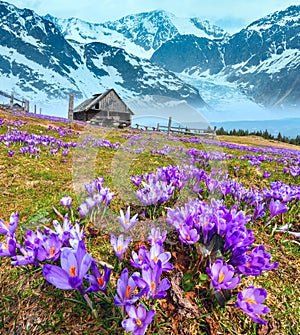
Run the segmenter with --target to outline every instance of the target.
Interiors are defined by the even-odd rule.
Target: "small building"
[[[105,92],[100,94],[95,94],[90,98],[86,100],[74,109],[73,114],[73,119],[75,120],[86,121],[93,124],[104,126],[113,126],[111,125],[122,127],[131,125],[132,117],[134,114],[126,104],[122,100],[119,96],[114,89],[110,89]]]
[[[22,105],[18,103],[15,103],[11,104],[1,104],[1,107],[7,109],[14,110],[23,111],[25,110],[23,105]]]

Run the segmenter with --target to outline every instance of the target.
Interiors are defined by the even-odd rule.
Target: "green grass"
[[[20,225],[23,230],[45,224],[49,226],[57,217],[52,208],[52,204],[64,215],[67,210],[58,204],[62,196],[69,194],[73,199],[73,210],[75,211],[80,202],[73,188],[74,176],[73,168],[74,164],[80,176],[92,173],[94,178],[101,175],[105,178],[105,183],[116,194],[110,209],[116,214],[130,204],[132,198],[126,193],[133,192],[129,179],[132,174],[139,174],[153,171],[158,167],[176,163],[178,159],[176,155],[162,156],[148,152],[133,154],[103,148],[96,151],[96,164],[88,172],[83,153],[74,148],[64,160],[60,154],[53,156],[43,149],[39,158],[16,154],[9,158],[3,143],[0,147],[0,217],[8,221],[10,213],[18,210],[20,214]],[[9,259],[0,258],[0,334],[58,335],[69,334],[124,334],[120,324],[122,318],[117,307],[109,303],[101,293],[94,295],[93,301],[100,318],[94,318],[85,301],[77,292],[60,291],[44,280],[40,271],[31,266],[27,267],[11,267]],[[267,249],[272,255],[272,261],[280,261],[280,267],[257,278],[250,277],[241,285],[246,286],[251,284],[264,287],[270,292],[266,302],[272,311],[267,317],[273,334],[292,335],[300,333],[299,317],[300,313],[299,297],[300,293],[300,247],[291,242],[292,237],[282,234],[271,234],[272,226],[263,229],[263,222],[258,222],[252,227],[256,237],[255,244],[265,244]],[[159,302],[158,311],[155,321],[149,330],[148,334],[267,334],[260,325],[255,324],[242,312],[232,307],[220,308],[207,295],[205,278],[199,273],[195,273],[196,279],[192,277],[186,278],[183,286],[187,298],[199,307],[200,318],[183,319],[178,316],[178,307],[168,299]],[[260,170],[236,159],[226,161],[225,165],[230,177],[242,183],[247,187],[254,186],[258,188],[268,187],[271,181],[280,180],[292,185],[299,185],[300,179],[281,172],[283,164],[272,162],[262,162]],[[94,258],[115,265],[115,259],[109,243],[109,236],[93,226],[92,222],[86,222],[87,248]],[[58,138],[66,142],[83,138],[87,133],[80,128],[81,135],[61,138],[56,132],[45,130],[50,121],[40,121],[33,118],[23,118],[30,123],[22,128],[30,133],[41,133]],[[160,149],[167,144],[171,146],[177,145],[185,149],[193,147],[200,150],[213,151],[220,147],[171,141],[155,142],[161,135],[152,135],[151,144]],[[102,130],[96,135],[114,143],[119,142],[125,144],[130,142],[121,135],[128,130]],[[291,222],[299,230],[300,209],[297,203],[283,217],[284,223]],[[173,259],[189,271],[193,266],[189,260],[179,258],[180,253],[176,246],[168,246],[173,255]],[[119,271],[115,271],[111,281],[111,290],[108,294],[112,298]],[[273,174],[268,180],[261,177],[265,169]],[[224,152],[239,155],[246,153],[225,148]],[[4,125],[0,129],[0,134],[6,133],[7,129]],[[13,115],[0,115],[3,118],[14,119]],[[138,140],[131,148],[138,149],[140,145]],[[274,222],[281,224],[281,217],[275,217]],[[147,141],[149,135],[141,135],[142,140]],[[240,165],[240,169],[237,173],[233,167]],[[197,257],[190,248],[189,252],[192,257]],[[133,249],[137,249],[140,243],[134,243]],[[20,145],[16,145],[13,150],[18,151]],[[76,164],[73,160],[74,156],[79,159]],[[52,124],[58,127],[64,124]]]

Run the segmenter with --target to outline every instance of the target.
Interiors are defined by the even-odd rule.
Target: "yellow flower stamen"
[[[255,300],[253,299],[255,298],[248,299],[250,298],[245,298],[244,301],[250,304],[257,304]]]
[[[219,274],[218,283],[222,283],[225,277],[226,276],[222,273]]]
[[[70,276],[73,277],[77,276],[76,275],[76,266],[72,266],[69,271],[70,272]]]
[[[97,281],[101,287],[102,286],[104,285],[104,280],[102,276],[97,278]]]
[[[140,319],[136,318],[136,320],[135,320],[137,325],[140,327],[142,326],[142,323]]]
[[[126,299],[128,299],[130,294],[131,286],[128,285],[126,289],[126,295],[125,293]]]
[[[53,247],[51,247],[49,253],[50,258],[52,258],[55,254],[55,248]]]

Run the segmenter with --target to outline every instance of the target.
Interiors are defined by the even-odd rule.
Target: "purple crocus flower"
[[[60,204],[63,206],[69,207],[67,208],[70,209],[72,204],[72,199],[71,197],[67,195],[68,196],[63,196],[60,201]]]
[[[265,300],[267,295],[267,291],[262,288],[254,288],[254,286],[249,286],[243,291],[238,293],[237,300],[235,306],[241,309],[254,321],[261,324],[267,324],[267,321],[262,319],[257,316],[260,314],[266,314],[270,312],[269,308],[262,304]]]
[[[271,173],[267,171],[264,171],[263,178],[269,178],[271,175]]]
[[[10,217],[10,221],[7,223],[5,223],[0,217],[0,234],[8,234],[12,236],[15,232],[18,224],[18,218],[19,220],[18,212],[14,213],[12,213]]]
[[[138,187],[139,187],[139,186],[142,181],[142,177],[138,175],[132,175],[131,178],[132,183]]]
[[[127,238],[124,242],[124,236],[121,234],[118,238],[118,239],[113,235],[111,235],[110,241],[113,248],[117,257],[120,259],[118,260],[122,260],[123,255],[127,249],[131,241],[131,237],[127,237]]]
[[[0,242],[0,256],[3,257],[11,257],[16,255],[16,245],[15,234],[13,237],[8,234],[7,234],[6,238],[6,242]]]
[[[88,203],[83,202],[83,204],[82,202],[78,208],[78,211],[80,215],[81,219],[83,219],[89,212],[89,208],[87,204]]]
[[[93,260],[91,266],[93,274],[94,275],[87,274],[84,279],[88,280],[91,284],[91,286],[86,289],[86,293],[90,292],[99,291],[105,291],[112,271],[113,270],[106,267],[108,266],[104,265],[104,268],[103,273],[100,273],[99,269],[95,261],[96,260]]]
[[[155,311],[154,310],[146,311],[145,307],[144,306],[140,304],[136,309],[136,307],[131,305],[126,307],[126,311],[129,317],[128,319],[122,321],[122,327],[128,332],[132,332],[132,334],[137,335],[141,335],[145,334],[149,325],[153,320],[155,315]]]
[[[22,255],[17,255],[12,257],[12,262],[10,263],[14,266],[25,266],[23,265],[33,264],[39,266],[39,264],[37,261],[37,250],[39,249],[29,246],[24,247],[20,245],[17,245],[18,248]]]
[[[69,152],[68,148],[67,148],[65,149],[64,149],[63,153],[62,151],[62,156],[67,156]]]
[[[147,263],[148,258],[148,254],[149,252],[146,248],[146,247],[142,245],[139,249],[137,254],[135,251],[132,251],[132,259],[130,259],[130,263],[133,267],[137,268],[142,269],[142,266]]]
[[[142,278],[134,276],[133,277],[138,287],[144,290],[145,289],[146,297],[148,300],[151,296],[154,299],[163,299],[167,295],[166,291],[170,288],[170,284],[169,279],[165,278],[161,280],[162,268],[162,264],[159,259],[152,270],[149,265],[144,265],[142,269]]]
[[[143,188],[138,189],[135,193],[138,198],[143,204],[148,206],[153,205],[159,205],[166,201],[170,199],[175,190],[174,186],[170,185],[169,185],[165,182],[158,180],[157,180],[152,174],[147,176],[147,183],[143,182],[142,181]]]
[[[285,212],[288,211],[289,207],[288,207],[283,203],[278,200],[274,201],[273,197],[270,202],[269,208],[270,212],[270,219],[271,219],[277,215]]]
[[[194,244],[198,241],[200,237],[196,229],[190,227],[186,225],[183,225],[178,229],[180,241],[186,244]]]
[[[96,207],[96,201],[91,197],[87,197],[85,200],[85,202],[87,206],[89,212],[93,210],[94,207]]]
[[[119,221],[123,228],[125,233],[132,227],[136,224],[138,220],[137,218],[138,214],[135,214],[131,219],[130,216],[130,207],[128,207],[125,216],[123,210],[120,210],[120,215],[118,218]]]
[[[46,280],[56,287],[60,289],[70,290],[71,289],[77,289],[83,294],[82,282],[83,284],[83,279],[90,267],[92,262],[92,256],[86,252],[85,246],[83,241],[80,241],[76,250],[69,248],[64,248],[61,252],[61,267],[49,264],[45,264],[43,268],[43,274]]]
[[[241,226],[228,230],[225,236],[225,240],[224,249],[226,252],[230,247],[233,250],[237,248],[245,248],[250,246],[254,242],[254,238],[252,230],[247,230],[244,226]]]
[[[156,244],[160,244],[161,246],[166,239],[167,235],[167,231],[164,231],[161,235],[160,228],[158,227],[152,226],[151,229],[150,233],[148,237],[148,240],[151,245]]]
[[[151,246],[149,254],[146,256],[148,261],[148,266],[149,264],[153,270],[154,268],[156,263],[160,260],[162,264],[162,271],[169,271],[173,270],[173,266],[169,261],[171,257],[171,253],[169,252],[164,252],[162,245],[155,243]]]
[[[43,238],[43,242],[39,247],[37,251],[37,259],[40,261],[50,260],[54,261],[58,259],[60,255],[62,246],[62,241],[59,236],[60,235],[53,234],[48,237],[44,239]]]
[[[209,218],[205,218],[205,215],[201,221],[200,226],[202,231],[203,239],[204,244],[208,244],[211,239],[215,229],[215,225],[216,226],[214,222],[211,222]],[[218,226],[220,233],[224,233],[222,231],[222,224],[218,225]],[[217,223],[221,223],[220,221]]]
[[[78,221],[76,221],[75,224],[70,231],[70,236],[69,243],[72,247],[76,249],[79,242],[82,241],[85,235],[83,227],[80,227],[80,225]]]
[[[214,264],[209,267],[206,268],[206,270],[207,274],[211,277],[211,281],[212,285],[215,289],[220,290],[224,289],[229,290],[235,288],[239,283],[241,278],[239,276],[235,277],[233,277],[235,273],[233,266],[225,263],[224,265],[223,260],[224,259],[220,258],[214,262]]]
[[[239,272],[246,275],[251,276],[256,276],[260,275],[263,271],[270,270],[274,269],[278,267],[279,263],[271,263],[270,264],[271,254],[267,252],[265,252],[265,247],[261,245],[256,247],[252,250],[250,254],[246,255],[246,262],[238,267]]]
[[[64,218],[62,226],[57,220],[53,220],[53,224],[55,231],[50,231],[54,234],[58,234],[64,246],[69,246],[69,242],[70,236],[71,233],[74,228],[70,221],[69,220],[67,213]]]
[[[128,270],[126,267],[122,272],[117,282],[117,295],[115,295],[114,300],[115,305],[120,306],[130,305],[134,303],[144,294],[144,293],[143,289],[140,293],[134,295],[132,294],[134,290],[135,290],[137,286],[135,281],[132,277],[139,277],[141,273],[135,272],[130,278],[129,275]]]
[[[255,221],[257,218],[262,217],[265,215],[266,208],[266,204],[263,202],[255,202],[255,208],[253,217],[253,221]]]
[[[110,191],[108,187],[107,187],[100,189],[100,194],[101,194],[103,198],[103,202],[105,201],[106,206],[108,206],[112,200],[114,196],[114,193]]]

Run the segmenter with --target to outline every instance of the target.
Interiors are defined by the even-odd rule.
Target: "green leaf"
[[[202,282],[206,282],[208,278],[208,275],[203,273],[201,273],[199,277],[199,280]]]

